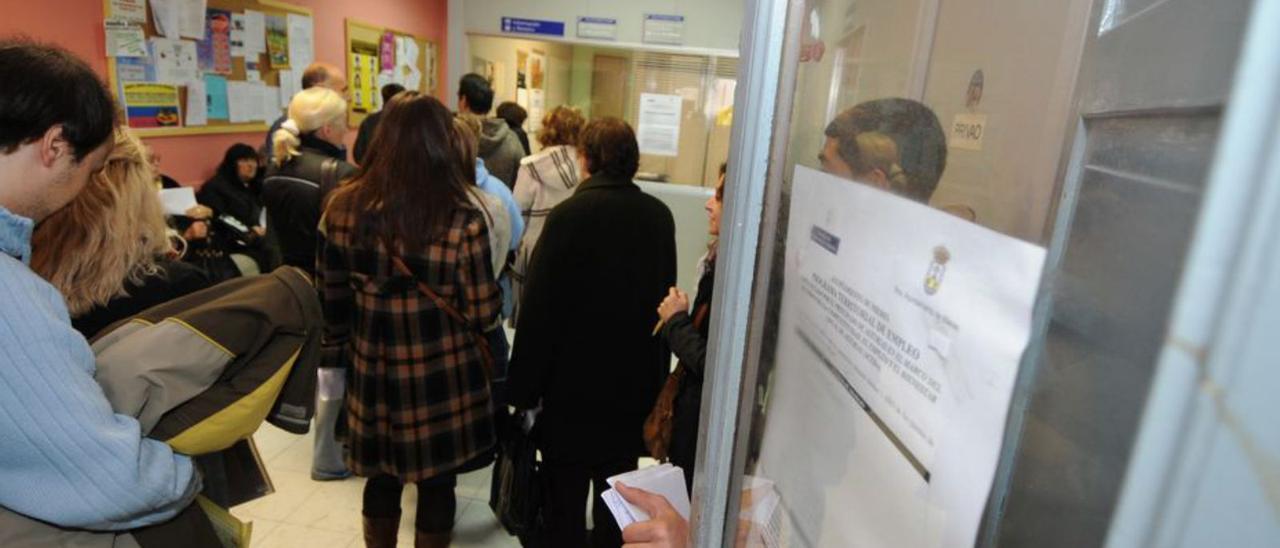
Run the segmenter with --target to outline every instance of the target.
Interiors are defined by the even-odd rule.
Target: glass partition
[[[525,126],[535,153],[541,114],[562,105],[578,108],[587,118],[609,116],[625,119],[637,132],[642,154],[638,179],[696,186],[715,187],[720,165],[727,160],[737,73],[737,58],[677,52],[624,49],[598,46],[475,35],[469,37],[472,71],[489,76],[496,90],[495,105],[505,101],[517,102],[530,114]]]

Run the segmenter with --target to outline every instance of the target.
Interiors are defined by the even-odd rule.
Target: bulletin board
[[[436,43],[402,31],[351,19],[346,19],[346,48],[349,94],[348,124],[357,127],[365,117],[381,108],[381,86],[393,82],[426,94],[436,95],[439,79],[438,49]],[[404,50],[408,47],[414,50],[408,56]],[[412,63],[407,62],[411,56]]]
[[[306,58],[285,60],[278,55],[273,65],[270,45],[258,54],[246,53],[243,57],[231,56],[228,71],[223,60],[221,72],[197,69],[198,82],[166,80],[156,69],[155,48],[147,46],[148,56],[133,58],[113,56],[112,25],[122,23],[117,10],[145,10],[145,20],[138,21],[136,12],[131,26],[134,32],[140,27],[148,45],[156,38],[166,38],[157,29],[157,16],[152,3],[145,0],[103,0],[107,38],[107,63],[109,84],[136,135],[143,137],[177,136],[267,131],[271,122],[284,112],[288,100],[300,86],[301,72],[314,58],[314,18],[310,19],[310,35],[296,47],[308,46]],[[206,0],[206,25],[215,11],[242,15],[248,10],[262,13],[268,21],[265,28],[272,29],[271,18],[287,19],[289,15],[311,17],[312,9],[273,0]],[[256,112],[261,119],[245,120],[241,104],[232,105],[231,94],[224,93],[220,103],[210,95],[229,88],[252,85],[251,73],[255,75],[263,92],[252,95],[263,104]],[[202,87],[206,95],[206,121],[197,126],[188,102],[193,86],[199,94]],[[177,125],[171,107],[174,87],[177,92]],[[179,35],[176,41],[198,43],[206,41]],[[154,108],[158,122],[145,118],[148,108]],[[155,94],[147,94],[143,84],[154,84]],[[226,110],[235,109],[238,115],[228,115]],[[155,123],[162,127],[138,127]],[[250,62],[256,67],[256,73],[249,70]],[[267,95],[273,87],[277,90],[274,95]],[[262,43],[273,42],[264,36]],[[180,0],[168,4],[172,6],[180,4]],[[276,108],[269,108],[274,101]]]

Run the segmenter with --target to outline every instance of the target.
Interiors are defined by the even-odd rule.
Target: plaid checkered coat
[[[501,295],[493,271],[486,226],[481,212],[470,208],[457,210],[446,233],[420,253],[405,255],[402,247],[398,252],[417,280],[397,273],[384,246],[374,238],[355,234],[355,215],[331,211],[323,221],[317,278],[325,306],[325,367],[352,367],[346,394],[350,440],[349,466],[356,475],[371,477],[386,473],[410,483],[455,471],[463,464],[485,455],[496,443],[489,382],[480,353],[468,331],[494,324],[501,309]],[[472,325],[460,326],[419,289],[417,281],[422,280],[466,317]]]

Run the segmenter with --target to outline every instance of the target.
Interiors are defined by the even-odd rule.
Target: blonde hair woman
[[[313,87],[297,93],[290,102],[287,119],[273,135],[273,157],[263,184],[262,201],[268,213],[267,229],[275,234],[285,264],[297,267],[313,274],[315,270],[315,245],[322,201],[325,195],[343,179],[353,174],[356,168],[347,162],[343,144],[347,131],[346,119],[347,103],[336,91],[322,87]]]
[[[32,268],[64,294],[75,328],[88,338],[117,320],[129,317],[152,306],[208,286],[206,274],[194,267],[170,259],[174,253],[154,184],[155,176],[144,147],[127,129],[116,129],[113,149],[103,168],[70,204],[48,218],[37,227],[32,238]]]
[[[581,131],[586,122],[583,116],[575,109],[560,105],[544,116],[538,139],[543,148],[538,154],[524,158],[521,162],[514,190],[514,198],[521,210],[525,226],[525,231],[512,267],[512,277],[514,284],[515,309],[512,315],[512,325],[518,315],[524,277],[547,216],[554,207],[572,195],[582,177],[578,170],[576,145]]]

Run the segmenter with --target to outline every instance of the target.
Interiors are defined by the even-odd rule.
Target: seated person
[[[153,174],[142,145],[128,129],[116,129],[113,148],[102,171],[93,176],[84,190],[67,206],[52,215],[35,229],[32,239],[31,268],[59,289],[65,298],[75,329],[89,339],[109,325],[156,305],[209,286],[207,274],[198,268],[175,260],[159,199],[152,184]]]
[[[262,175],[263,171],[257,152],[249,145],[238,143],[228,148],[214,176],[202,186],[196,196],[198,202],[212,211],[210,222],[212,244],[228,255],[242,254],[252,259],[255,264],[245,274],[271,271],[274,266],[266,239],[264,208],[261,202]]]
[[[108,89],[85,63],[62,49],[20,41],[0,41],[0,119],[6,120],[0,135],[0,283],[0,384],[0,508],[61,527],[120,532],[168,520],[190,504],[202,485],[189,457],[176,455],[166,443],[142,438],[135,418],[115,414],[94,379],[95,359],[83,337],[72,328],[62,294],[26,266],[31,258],[32,228],[73,200],[110,156],[117,109]]]

